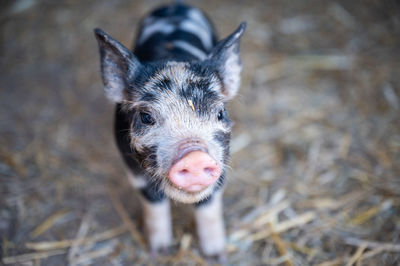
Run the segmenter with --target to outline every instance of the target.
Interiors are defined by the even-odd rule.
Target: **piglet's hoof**
[[[219,264],[220,265],[227,265],[227,256],[225,252],[223,252],[218,254],[210,256],[206,256],[206,260],[209,265]]]
[[[163,248],[154,249],[150,251],[150,258],[151,260],[155,260],[160,257],[164,256],[168,256],[172,254],[172,248],[170,247],[161,247]]]

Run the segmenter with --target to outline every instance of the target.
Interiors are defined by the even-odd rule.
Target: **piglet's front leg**
[[[150,246],[151,254],[154,255],[167,252],[170,247],[172,243],[172,230],[169,199],[165,199],[159,202],[151,202],[143,198],[142,199],[143,211],[144,217],[144,221],[146,229],[147,237]]]
[[[212,257],[216,257],[223,260],[225,255],[225,231],[223,218],[222,203],[222,191],[216,191],[209,200],[196,206],[195,215],[196,220],[198,237],[200,242],[200,246],[205,256]]]
[[[156,255],[161,252],[167,252],[172,243],[172,225],[169,200],[163,195],[156,192],[157,190],[148,182],[144,176],[128,173],[128,179],[133,187],[141,192],[139,197],[142,204],[143,214],[143,218],[146,230],[147,238],[152,255]]]

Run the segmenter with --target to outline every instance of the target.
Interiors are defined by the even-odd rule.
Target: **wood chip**
[[[400,252],[400,244],[391,243],[381,242],[372,241],[359,239],[351,237],[347,237],[346,239],[345,237],[345,241],[348,245],[359,246],[365,246],[369,248],[379,248],[383,249],[387,251],[396,252]]]
[[[124,224],[129,231],[134,241],[138,243],[141,247],[144,250],[146,246],[144,241],[142,237],[139,233],[129,216],[127,212],[120,201],[115,190],[109,186],[109,190],[108,190],[110,198],[114,207],[119,215]]]
[[[381,209],[381,206],[374,206],[358,214],[352,219],[350,221],[351,224],[356,225],[362,224],[366,222],[379,213]]]
[[[65,248],[69,247],[73,245],[87,245],[92,244],[113,238],[126,232],[127,230],[126,225],[121,225],[121,226],[111,229],[101,233],[95,234],[94,236],[82,238],[74,239],[66,239],[58,241],[31,242],[27,242],[26,245],[27,248],[32,249],[38,251],[51,250]]]
[[[315,219],[316,217],[315,213],[313,212],[307,212],[292,219],[284,221],[273,226],[276,233],[281,233],[293,228],[299,226],[303,225]],[[266,238],[267,237],[271,235],[271,230],[267,228],[268,229],[265,229],[245,237],[249,240],[255,242],[253,241],[258,241]]]
[[[271,232],[272,240],[273,240],[278,251],[281,256],[286,256],[288,255],[286,246],[284,242],[281,238],[278,233],[276,233],[274,229],[272,224],[269,225]],[[290,259],[290,256],[285,259],[285,265],[289,266],[293,266],[293,264]]]
[[[35,238],[42,234],[53,226],[56,222],[62,218],[67,214],[68,214],[68,210],[64,209],[60,209],[62,210],[59,210],[46,219],[43,223],[36,227],[35,230],[29,235],[33,238]]]
[[[193,103],[191,99],[189,99],[188,102],[189,106],[191,107],[194,112],[195,110],[195,108]]]
[[[79,257],[72,260],[72,264],[75,265],[79,265],[91,263],[94,259],[106,256],[113,252],[114,251],[115,243],[113,243],[113,244],[105,246],[96,250],[82,254]]]
[[[191,243],[192,237],[190,234],[184,234],[181,239],[180,244],[180,251],[185,251],[189,249]]]
[[[70,265],[71,266],[75,265],[74,261],[79,254],[81,249],[79,248],[82,243],[82,241],[86,235],[88,233],[90,220],[90,216],[88,214],[84,216],[82,220],[75,239],[76,239],[70,248],[68,254],[67,258]]]
[[[4,264],[18,264],[38,259],[47,258],[53,256],[64,254],[66,253],[66,249],[56,249],[58,250],[53,250],[45,252],[41,252],[29,253],[17,255],[16,256],[4,257],[2,260]]]
[[[360,246],[359,246],[354,254],[349,260],[346,265],[346,266],[350,266],[354,265],[358,260],[359,262],[364,251],[367,247],[366,245],[362,245]]]

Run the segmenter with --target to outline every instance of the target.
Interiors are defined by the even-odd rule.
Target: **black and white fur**
[[[115,135],[118,146],[125,161],[129,168],[129,180],[134,187],[140,190],[144,211],[144,218],[151,251],[156,252],[170,246],[172,241],[172,233],[168,198],[185,203],[194,203],[196,207],[195,215],[200,245],[204,254],[210,256],[224,254],[225,236],[222,211],[222,194],[225,175],[221,175],[217,182],[203,191],[190,193],[181,190],[170,183],[166,177],[174,159],[174,152],[182,141],[189,139],[204,143],[208,152],[223,169],[228,160],[231,124],[224,107],[225,103],[237,93],[240,85],[241,62],[239,52],[239,41],[245,29],[245,22],[228,37],[218,42],[212,24],[200,10],[180,4],[174,4],[157,9],[143,19],[133,53],[101,30],[96,28],[95,33],[100,48],[102,77],[107,97],[116,103],[115,124]]]

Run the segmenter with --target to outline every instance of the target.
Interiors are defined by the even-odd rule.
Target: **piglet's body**
[[[98,28],[94,31],[100,47],[102,77],[107,97],[116,103],[115,124],[115,135],[118,146],[129,169],[128,177],[133,186],[139,190],[144,211],[144,218],[151,250],[155,253],[170,246],[172,242],[172,235],[169,205],[169,199],[185,203],[195,203],[195,214],[200,245],[204,254],[208,256],[220,256],[224,253],[225,237],[222,214],[222,193],[225,175],[225,165],[228,159],[231,124],[224,107],[226,102],[235,95],[240,85],[241,63],[239,53],[239,41],[245,29],[244,22],[228,37],[218,42],[212,24],[200,10],[179,4],[158,8],[142,20],[135,47],[132,52]]]

